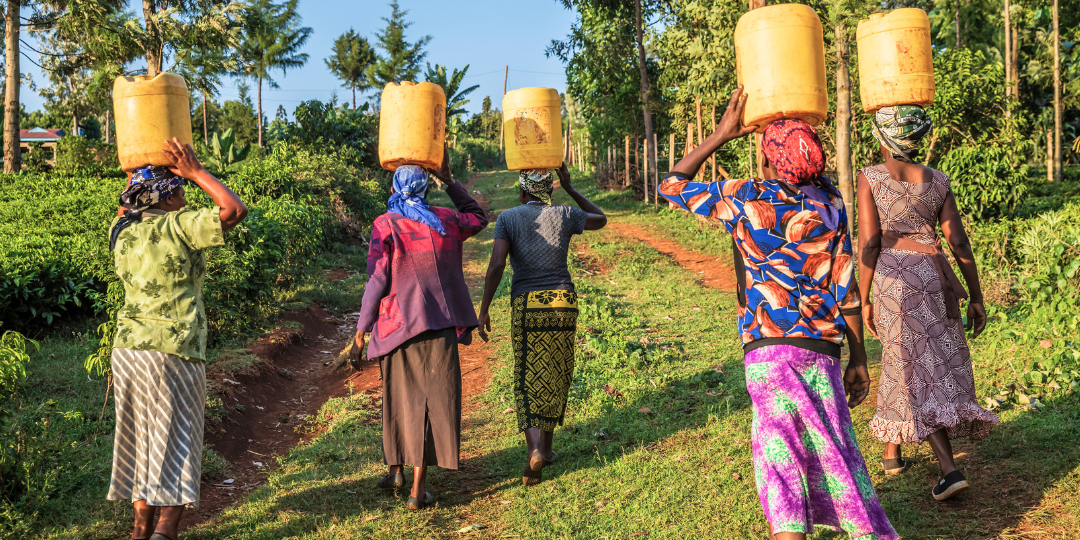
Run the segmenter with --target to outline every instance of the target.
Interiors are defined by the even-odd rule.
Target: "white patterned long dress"
[[[971,361],[962,320],[947,318],[942,283],[931,255],[884,247],[879,254],[874,277],[875,321],[882,344],[882,371],[877,400],[877,413],[869,425],[873,434],[881,442],[916,443],[945,427],[950,439],[967,438],[974,440],[985,438],[999,419],[979,405],[975,394]],[[893,179],[882,164],[861,171],[867,179],[876,204],[882,232],[892,231],[929,246],[937,244],[937,227],[942,207],[950,191],[949,179],[936,170],[930,183],[909,183]]]

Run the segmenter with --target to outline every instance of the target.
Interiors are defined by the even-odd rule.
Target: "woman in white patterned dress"
[[[869,425],[874,437],[886,443],[882,463],[886,474],[900,474],[911,465],[901,455],[900,444],[928,441],[939,462],[940,478],[931,493],[937,501],[947,499],[967,488],[967,480],[955,466],[950,439],[965,437],[975,440],[985,438],[999,418],[977,404],[971,362],[959,306],[960,300],[967,297],[941,247],[936,231],[938,223],[970,290],[967,312],[969,327],[976,338],[987,324],[981,288],[972,250],[946,175],[915,162],[921,138],[933,127],[930,118],[920,106],[885,107],[872,117],[875,137],[879,140],[886,163],[858,171],[860,287],[865,327],[882,342],[882,374],[878,391],[877,414]],[[876,303],[869,301],[872,284]]]

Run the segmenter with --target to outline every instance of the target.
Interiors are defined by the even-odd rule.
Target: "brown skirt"
[[[461,395],[461,377],[456,328],[425,332],[409,340],[387,355],[380,357],[383,382],[383,444],[384,462],[388,465],[434,465],[449,469],[458,469],[460,441]]]

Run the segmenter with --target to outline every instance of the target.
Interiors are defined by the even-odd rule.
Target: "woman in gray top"
[[[574,349],[578,309],[574,286],[567,265],[567,254],[571,236],[587,230],[598,230],[606,225],[607,219],[603,211],[574,189],[565,164],[557,171],[562,188],[580,207],[552,206],[553,172],[546,169],[521,171],[519,179],[521,206],[500,213],[496,222],[494,246],[486,278],[484,295],[480,311],[480,336],[486,340],[491,327],[488,310],[503,275],[508,254],[514,272],[511,285],[512,313],[511,330],[514,354],[515,398],[518,428],[524,432],[528,449],[522,483],[529,486],[540,482],[544,465],[554,463],[557,455],[551,449],[553,429],[562,424],[574,367]]]

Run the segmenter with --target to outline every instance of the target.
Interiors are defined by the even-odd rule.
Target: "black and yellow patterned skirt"
[[[556,425],[562,425],[574,370],[576,327],[578,313],[576,293],[564,290],[544,290],[522,294],[512,299],[512,338],[515,361],[514,365],[515,381],[514,388],[518,426],[521,431],[531,428],[553,431]]]

